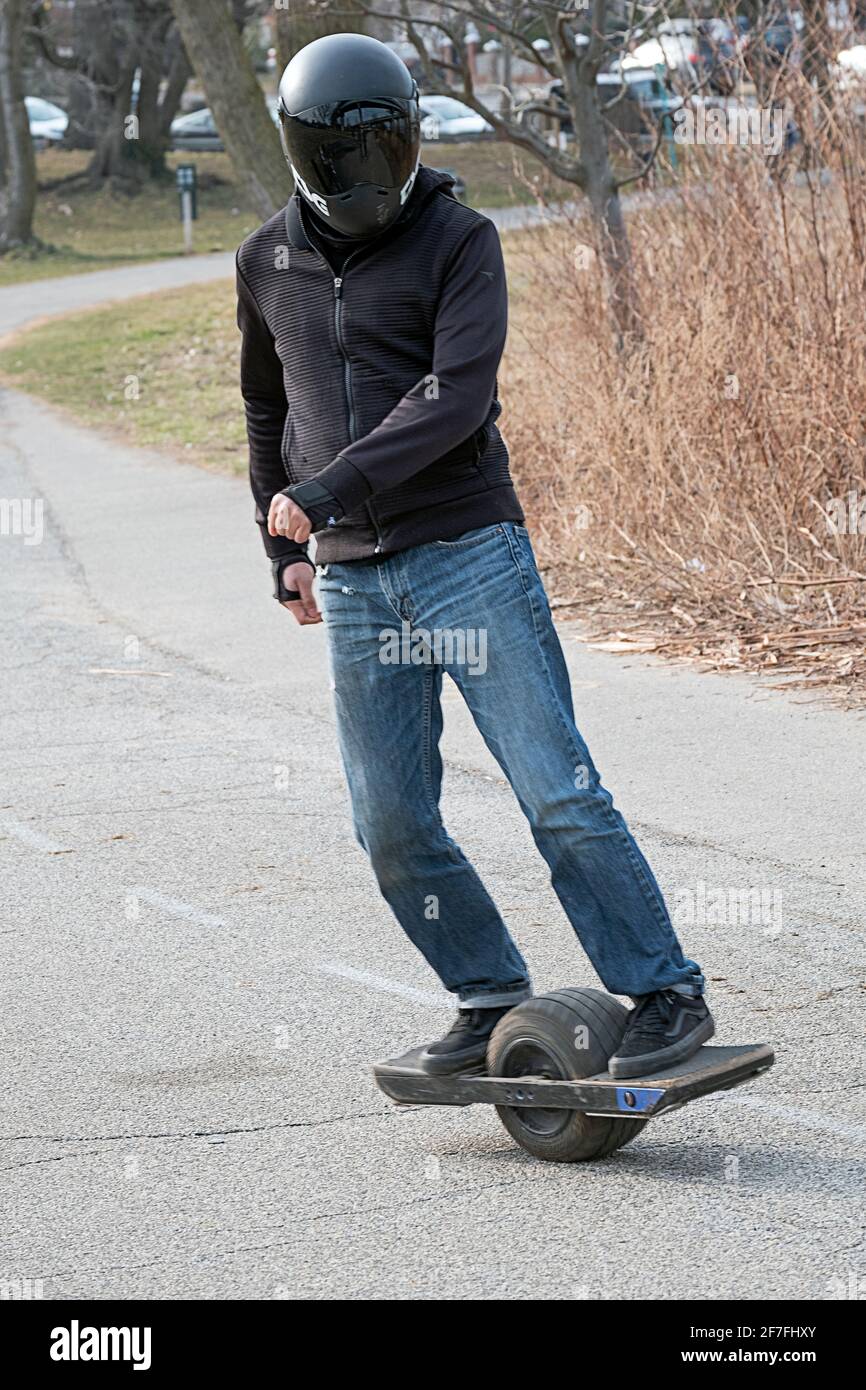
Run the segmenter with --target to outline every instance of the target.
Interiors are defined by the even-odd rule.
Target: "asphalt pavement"
[[[3,697],[0,706],[0,947],[3,976],[0,1276],[41,1282],[45,1298],[559,1300],[836,1298],[866,1295],[863,1205],[866,1116],[863,1087],[866,728],[863,718],[750,680],[589,650],[574,625],[562,627],[580,727],[675,908],[685,948],[704,965],[721,1042],[770,1041],[778,1052],[775,1069],[734,1093],[700,1100],[649,1125],[633,1144],[598,1164],[542,1165],[515,1148],[489,1107],[395,1109],[373,1085],[371,1063],[445,1031],[453,1005],[393,924],[352,836],[334,734],[323,629],[300,630],[274,602],[245,484],[89,432],[11,389],[0,392],[0,498],[8,502],[0,543]],[[482,872],[531,964],[536,990],[597,983],[555,898],[518,808],[453,689],[446,690],[446,822]],[[15,323],[146,289],[115,271],[30,286]],[[0,291],[1,332],[15,299]],[[148,287],[165,287],[163,261]]]

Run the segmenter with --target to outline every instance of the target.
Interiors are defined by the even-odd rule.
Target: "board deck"
[[[492,1077],[483,1074],[452,1077],[431,1076],[423,1067],[424,1048],[415,1049],[401,1057],[375,1065],[373,1072],[378,1085],[391,1099],[404,1104],[432,1104],[464,1106],[479,1103],[517,1107],[571,1109],[597,1115],[627,1117],[645,1120],[701,1096],[742,1084],[772,1066],[775,1054],[767,1044],[735,1046],[704,1046],[690,1060],[663,1071],[659,1076],[620,1080],[612,1078],[607,1072],[576,1081]]]

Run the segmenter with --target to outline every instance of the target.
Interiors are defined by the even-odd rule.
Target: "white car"
[[[42,98],[27,96],[25,101],[31,137],[38,149],[43,149],[48,145],[62,140],[68,127],[68,116],[61,108]]]
[[[861,118],[866,112],[866,44],[859,44],[839,53],[833,71],[840,94],[852,102],[852,110]]]
[[[694,71],[699,60],[698,46],[693,36],[687,33],[662,34],[657,38],[644,41],[622,59],[622,67],[665,68],[684,77]]]
[[[697,31],[697,22],[691,18],[683,17],[664,21],[657,26],[657,32],[663,35],[694,36]]]
[[[493,127],[472,109],[451,97],[434,95],[422,95],[420,101],[422,140],[450,142],[489,138],[494,135]]]
[[[866,82],[866,45],[860,44],[843,51],[838,54],[837,60],[840,85],[852,85]]]

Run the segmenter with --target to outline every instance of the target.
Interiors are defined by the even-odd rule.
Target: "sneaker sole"
[[[688,1060],[698,1051],[701,1046],[714,1036],[715,1028],[713,1018],[709,1015],[688,1036],[664,1049],[651,1054],[620,1059],[615,1056],[610,1059],[608,1066],[610,1076],[617,1080],[656,1075],[661,1071],[669,1067]]]

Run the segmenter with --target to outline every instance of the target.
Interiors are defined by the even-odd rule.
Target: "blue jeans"
[[[442,713],[440,700],[443,670],[455,681],[487,745],[503,770],[529,823],[563,909],[607,991],[637,997],[665,987],[696,995],[704,988],[699,967],[682,953],[654,876],[603,785],[576,725],[567,670],[526,529],[513,523],[498,523],[448,541],[424,544],[395,554],[380,563],[333,563],[320,568],[320,601],[328,630],[338,729],[357,837],[370,859],[381,891],[404,931],[463,1008],[515,1004],[532,994],[526,965],[480,877],[445,829],[440,814]]]

